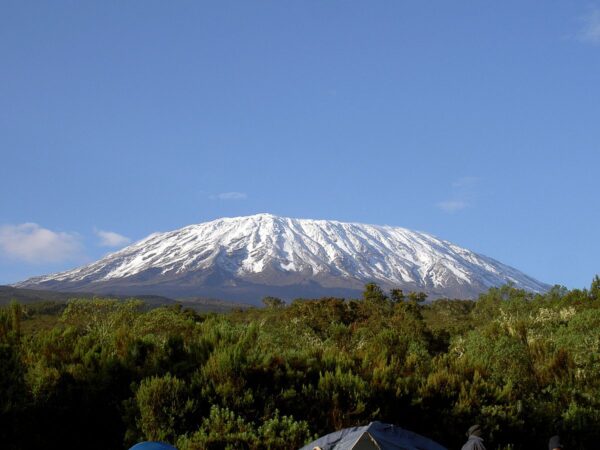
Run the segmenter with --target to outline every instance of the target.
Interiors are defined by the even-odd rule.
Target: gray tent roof
[[[447,450],[446,448],[432,440],[397,426],[375,421],[366,426],[348,428],[326,435],[303,447],[299,450],[313,450],[316,446],[323,450],[442,450]]]

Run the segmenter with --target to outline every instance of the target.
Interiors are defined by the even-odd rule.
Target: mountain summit
[[[287,298],[323,296],[327,295],[356,296],[366,282],[375,282],[386,288],[398,287],[405,290],[424,291],[433,297],[473,298],[490,287],[511,283],[517,287],[536,292],[546,291],[548,286],[506,265],[427,234],[397,227],[369,225],[325,220],[291,219],[265,213],[252,216],[220,219],[163,233],[157,233],[88,265],[61,273],[28,279],[14,286],[67,291],[82,291],[106,294],[154,294],[175,297],[198,296],[257,302],[262,296],[271,295]]]

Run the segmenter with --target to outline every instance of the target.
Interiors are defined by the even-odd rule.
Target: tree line
[[[162,440],[176,445],[180,449],[292,449],[334,430],[378,420],[396,424],[429,437],[450,448],[461,448],[465,431],[473,422],[483,425],[488,449],[544,448],[550,435],[560,433],[569,449],[593,449],[600,438],[600,279],[596,276],[589,289],[569,290],[557,285],[545,294],[532,294],[509,285],[488,290],[476,301],[442,299],[428,303],[422,293],[385,292],[375,284],[366,285],[361,299],[324,298],[313,300],[299,299],[287,304],[274,297],[265,298],[265,307],[220,314],[201,314],[180,305],[148,309],[138,300],[85,299],[25,306],[15,302],[0,309],[0,447],[10,449],[65,448],[122,449],[142,440]]]

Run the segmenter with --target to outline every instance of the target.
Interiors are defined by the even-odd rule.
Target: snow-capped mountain
[[[511,283],[518,287],[537,292],[545,291],[548,286],[504,264],[430,235],[402,228],[323,220],[292,219],[266,214],[244,217],[224,218],[163,233],[157,233],[86,266],[56,274],[28,279],[14,286],[18,287],[120,294],[157,294],[175,297],[190,296],[206,296],[255,302],[264,296],[271,295],[287,298],[333,295],[356,296],[366,282],[375,282],[386,288],[398,287],[406,290],[425,291],[431,296],[472,298],[491,287]]]

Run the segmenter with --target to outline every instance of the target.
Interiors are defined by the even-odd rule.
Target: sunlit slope
[[[96,262],[70,271],[29,279],[15,286],[108,293],[148,293],[172,296],[200,295],[231,299],[257,300],[266,295],[276,295],[288,298],[305,296],[340,295],[353,295],[367,282],[375,282],[387,288],[394,287],[427,292],[432,298],[441,296],[471,298],[490,287],[511,283],[517,287],[536,292],[545,291],[548,286],[513,268],[430,235],[402,228],[323,220],[293,219],[264,214],[244,217],[226,218],[182,228],[174,231],[154,234]]]

